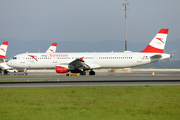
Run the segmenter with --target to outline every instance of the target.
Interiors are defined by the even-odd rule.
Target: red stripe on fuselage
[[[152,45],[148,45],[143,51],[140,52],[153,53],[163,53],[164,50],[163,49],[159,49],[151,46]]]

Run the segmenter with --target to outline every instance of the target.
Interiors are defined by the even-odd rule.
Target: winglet
[[[79,58],[83,61],[84,57]]]
[[[1,58],[5,59],[6,54],[8,45],[8,41],[4,41],[0,47],[0,58]]]
[[[152,40],[146,48],[142,51],[140,52],[153,53],[163,53],[165,45],[168,32],[169,29],[161,29],[157,34]]]

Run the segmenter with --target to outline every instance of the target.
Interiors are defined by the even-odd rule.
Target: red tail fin
[[[169,29],[161,29],[149,44],[143,51],[140,52],[155,53],[163,53],[165,45],[168,32]]]

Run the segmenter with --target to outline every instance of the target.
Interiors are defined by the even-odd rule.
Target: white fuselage
[[[172,57],[170,56],[172,55],[163,53],[164,54],[158,53],[151,53],[131,52],[111,52],[89,53],[83,52],[85,53],[28,53],[20,54],[16,55],[13,59],[9,60],[7,64],[12,67],[17,68],[55,68],[56,65],[65,64],[67,64],[75,60],[76,59],[83,57],[84,62],[92,69],[99,68],[121,68],[138,66],[147,64],[169,58]],[[158,55],[156,54],[163,56],[160,58],[150,58],[154,55]]]

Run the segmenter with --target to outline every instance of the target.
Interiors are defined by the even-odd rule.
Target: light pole
[[[129,4],[127,1],[128,0],[125,0],[122,4],[122,6],[125,6],[125,8],[122,9],[125,10],[125,51],[127,51],[127,10],[129,10],[127,7]]]

